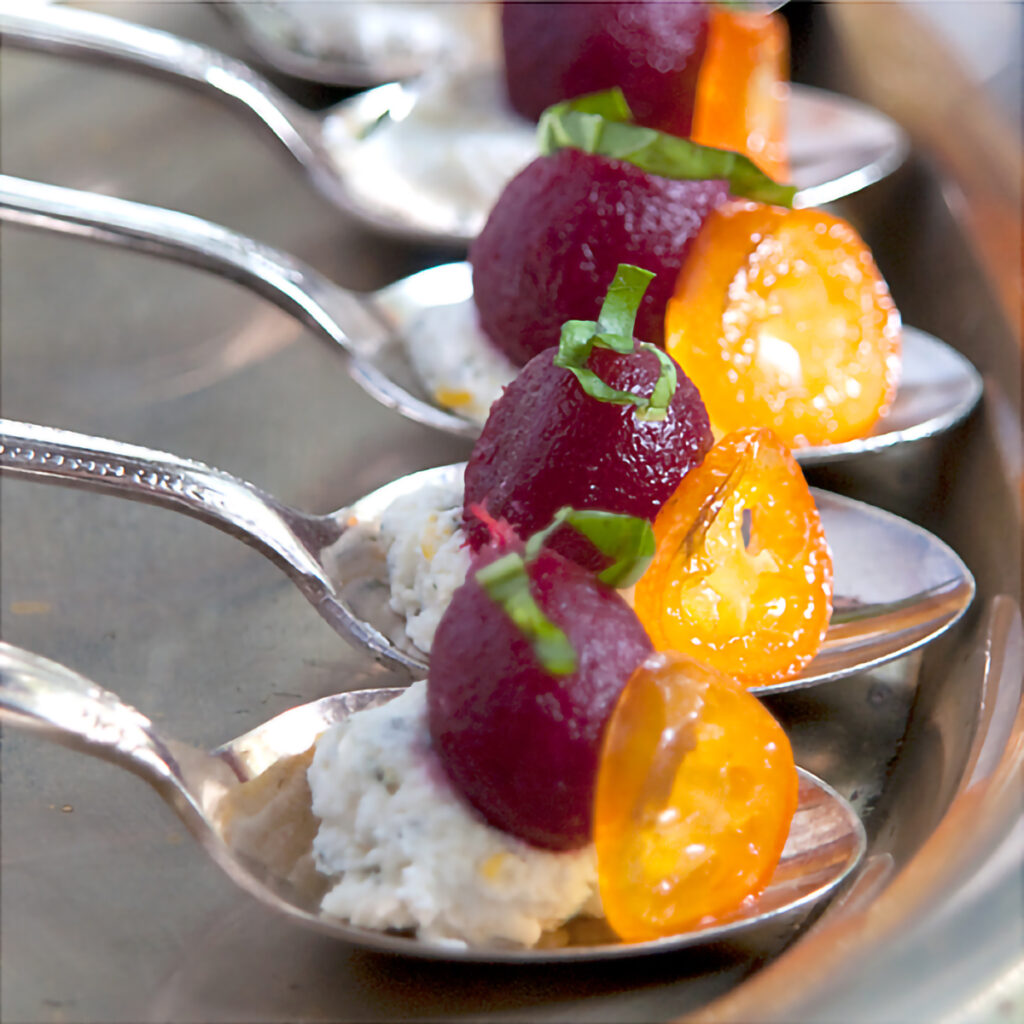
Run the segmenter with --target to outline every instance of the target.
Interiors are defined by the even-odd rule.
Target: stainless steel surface
[[[392,502],[440,487],[449,488],[461,480],[464,465],[444,466],[400,478],[334,512],[316,516],[295,509],[220,470],[175,455],[117,441],[0,418],[0,472],[17,477],[83,487],[184,512],[247,542],[282,568],[326,621],[349,641],[414,673],[427,670],[425,656],[407,641],[401,621],[385,604],[389,585],[386,566],[375,548],[383,513]],[[834,561],[835,615],[819,654],[794,679],[757,688],[760,695],[816,686],[876,667],[927,644],[957,622],[973,600],[975,584],[968,570],[953,552],[934,536],[895,516],[836,495],[820,492],[815,496]]]
[[[456,138],[436,126],[433,146],[421,144],[419,152],[408,152],[401,167],[382,168],[379,156],[362,141],[386,121],[398,128],[416,104],[418,92],[430,85],[390,83],[352,98],[315,116],[300,108],[248,65],[202,45],[122,20],[62,7],[47,6],[26,10],[0,7],[0,33],[7,44],[89,58],[179,80],[239,107],[267,127],[308,173],[314,185],[340,209],[369,226],[414,241],[463,247],[481,231],[492,201],[471,190],[438,189],[412,169],[427,159],[431,148],[454,147]],[[906,136],[892,120],[849,99],[797,86],[792,89],[789,114],[793,184],[798,186],[796,205],[811,206],[833,201],[880,180],[901,164],[908,149]],[[529,138],[532,128],[501,105],[492,113],[501,133]],[[501,87],[473,76],[495,77],[497,71],[471,70],[460,91],[501,96]],[[382,172],[395,176],[387,190],[381,187]],[[486,159],[482,150],[476,156],[478,163]]]
[[[1001,997],[1020,950],[1019,748],[1005,734],[1015,663],[1009,622],[1020,597],[1020,349],[959,221],[959,195],[928,160],[916,159],[892,177],[846,201],[842,209],[870,242],[907,319],[955,344],[986,376],[986,401],[969,421],[896,459],[892,453],[813,470],[812,477],[919,521],[954,546],[978,580],[978,600],[960,625],[923,651],[841,683],[774,697],[770,705],[790,732],[799,761],[848,797],[864,818],[870,840],[866,868],[847,905],[860,909],[835,942],[822,940],[834,912],[772,962],[772,989],[754,987],[764,962],[757,953],[705,950],[617,963],[525,967],[430,963],[367,953],[291,925],[233,887],[186,836],[176,817],[127,774],[8,729],[3,737],[0,926],[4,963],[0,1018],[13,1021],[269,1021],[441,1019],[632,1022],[677,1019],[732,991],[750,1002],[714,1007],[716,1020],[760,1019],[951,1020],[1014,1018]],[[1,403],[7,417],[47,422],[192,455],[232,470],[300,508],[336,508],[402,473],[467,457],[468,445],[394,417],[338,376],[335,356],[305,328],[246,291],[190,269],[5,228],[0,233]],[[209,749],[291,706],[343,689],[388,685],[389,677],[340,640],[274,568],[219,532],[158,509],[0,480],[0,627],[5,638],[102,680],[167,730]],[[6,173],[125,196],[192,213],[295,253],[333,279],[367,292],[436,262],[438,254],[401,250],[345,221],[297,176],[291,159],[202,96],[70,62],[5,50],[0,68],[0,158]],[[901,5],[788,5],[811,28],[794,36],[805,71],[816,60],[815,82],[844,89],[858,86],[844,43],[830,33],[832,13],[883,20],[885,50],[913,72],[915,36],[894,30]],[[127,2],[102,9],[237,54],[239,42],[201,5]],[[938,136],[959,148],[964,112],[941,101]],[[964,787],[976,762],[992,768],[991,783]],[[970,23],[980,5],[943,5]],[[936,75],[916,93],[934,106]],[[886,928],[861,928],[878,914]]]
[[[631,944],[613,941],[604,935],[556,949],[452,948],[450,944],[422,942],[412,937],[359,928],[319,912],[318,892],[290,884],[281,866],[260,861],[258,851],[236,846],[225,811],[235,787],[310,747],[324,730],[355,712],[385,703],[402,691],[388,688],[345,693],[293,708],[207,754],[161,735],[144,715],[92,681],[54,662],[0,641],[0,720],[38,733],[54,741],[128,769],[152,785],[225,874],[264,905],[303,926],[372,950],[454,961],[492,963],[572,963],[612,959],[628,959],[718,943],[749,942],[751,934],[770,934],[806,915],[854,870],[864,853],[866,838],[859,817],[846,801],[814,776],[799,768],[798,804],[779,864],[757,900],[739,910],[727,923],[701,928],[669,938]]]
[[[416,422],[463,437],[474,437],[480,431],[480,423],[440,406],[419,380],[409,355],[423,316],[432,310],[472,299],[472,275],[468,263],[450,263],[427,269],[370,294],[359,295],[346,291],[291,255],[184,214],[132,202],[0,175],[0,219],[39,229],[61,232],[173,259],[205,269],[239,283],[264,296],[347,354],[350,374],[370,395]],[[902,382],[889,412],[865,438],[796,450],[801,465],[825,465],[922,442],[955,426],[971,412],[983,392],[981,378],[969,361],[938,339],[912,327],[904,327]]]

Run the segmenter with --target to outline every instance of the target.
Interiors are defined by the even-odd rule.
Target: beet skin
[[[476,557],[466,583],[457,590],[440,623],[432,646],[428,687],[429,724],[433,743],[453,784],[490,824],[540,847],[565,851],[591,841],[593,796],[602,738],[615,702],[634,669],[652,652],[652,645],[634,612],[615,592],[597,582],[593,575],[552,552],[544,551],[528,567],[533,596],[547,616],[566,633],[578,656],[577,672],[567,676],[551,676],[540,665],[526,639],[499,605],[492,601],[472,575],[482,562]]]
[[[588,396],[571,371],[552,365],[557,349],[552,348],[535,357],[495,402],[465,471],[464,524],[474,551],[489,542],[489,529],[472,514],[471,507],[480,504],[493,518],[506,520],[523,539],[546,526],[561,506],[629,514],[652,520],[687,472],[702,461],[713,440],[704,404],[691,380],[677,367],[677,389],[662,421],[640,421],[631,405],[613,405]],[[636,347],[630,355],[595,349],[588,364],[612,388],[650,396],[661,367],[655,354]],[[593,569],[596,565],[581,549],[569,527],[561,529],[555,547]]]
[[[707,41],[708,11],[706,3],[656,0],[609,0],[605,2],[503,3],[502,32],[507,89],[512,108],[535,121],[546,107],[562,100],[617,86],[621,87],[639,124],[686,137],[690,134],[699,72]]]
[[[726,181],[678,181],[646,173],[632,164],[565,148],[534,160],[507,185],[470,250],[475,302],[483,332],[519,366],[558,341],[563,323],[571,319],[595,320],[619,263],[631,263],[655,274],[641,304],[634,333],[641,340],[662,344],[665,310],[690,246],[709,213],[729,197]]]

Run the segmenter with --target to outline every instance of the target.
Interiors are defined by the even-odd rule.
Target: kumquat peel
[[[770,430],[734,431],[716,444],[697,468],[689,472],[655,518],[656,556],[635,588],[635,609],[657,650],[678,650],[752,687],[792,678],[814,657],[825,637],[832,609],[832,559],[813,497],[793,456]]]
[[[780,858],[797,805],[798,779],[786,733],[756,698],[726,676],[675,653],[653,655],[632,674],[608,722],[600,758],[595,798],[594,832],[602,906],[609,923],[623,941],[641,942],[724,922],[768,883]]]
[[[888,410],[897,389],[902,331],[899,314],[867,246],[847,222],[816,209],[788,209],[750,202],[729,201],[710,214],[693,244],[666,310],[665,347],[699,389],[717,435],[748,427],[768,426],[791,448],[839,443],[863,437]]]
[[[691,138],[701,144],[743,153],[772,178],[781,182],[789,181],[787,118],[789,94],[789,42],[787,25],[782,15],[728,9],[725,5],[717,4],[712,7],[709,18],[707,47],[698,80]]]

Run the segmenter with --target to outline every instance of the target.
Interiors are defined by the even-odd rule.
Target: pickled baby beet
[[[656,0],[611,0],[607,2],[541,3],[505,2],[502,8],[502,35],[508,95],[514,110],[535,121],[545,108],[558,101],[620,85],[640,124],[684,137],[690,134],[698,77],[707,41],[708,7],[703,2],[667,3]]]
[[[663,419],[644,421],[630,405],[615,405],[590,396],[570,371],[552,364],[558,349],[553,347],[532,359],[494,404],[465,471],[464,525],[474,550],[487,543],[489,530],[470,510],[481,505],[492,518],[506,520],[523,537],[548,525],[558,508],[601,509],[652,520],[688,471],[702,460],[714,440],[698,390],[679,369],[676,388]],[[587,363],[605,383],[618,390],[650,395],[661,369],[657,356],[635,344],[632,354],[595,348]],[[594,570],[602,566],[587,542],[565,530],[553,540],[553,546]]]
[[[576,669],[571,674],[554,675],[545,669],[519,627],[476,579],[475,573],[498,556],[492,545],[475,556],[466,582],[457,590],[438,627],[431,653],[428,687],[428,714],[432,740],[446,772],[467,801],[491,824],[540,847],[556,850],[574,849],[591,841],[596,774],[605,724],[632,671],[652,652],[652,645],[634,612],[614,590],[598,582],[591,574],[548,549],[526,563],[530,592],[543,613],[565,633],[577,656]]]
[[[729,197],[728,183],[720,180],[674,180],[650,174],[626,162],[567,148],[533,161],[508,184],[470,250],[475,301],[482,330],[515,364],[522,365],[557,341],[562,324],[569,319],[595,317],[618,263],[632,263],[654,272],[656,276],[641,305],[634,334],[641,340],[660,345],[663,337],[665,309],[691,244],[709,214]]]

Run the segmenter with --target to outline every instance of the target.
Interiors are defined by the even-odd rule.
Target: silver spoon
[[[465,246],[478,234],[505,181],[535,154],[533,125],[507,110],[500,73],[494,68],[472,68],[463,77],[432,73],[413,83],[392,82],[346,100],[318,115],[297,105],[246,64],[199,44],[103,15],[56,6],[44,6],[28,11],[0,11],[0,34],[8,44],[60,54],[82,56],[174,79],[227,101],[264,124],[306,170],[315,185],[333,204],[374,229],[430,244]],[[885,116],[846,97],[794,85],[790,103],[791,176],[798,189],[797,205],[818,206],[859,190],[892,172],[904,159],[909,147],[902,129]],[[419,143],[418,151],[398,157],[385,141],[393,131],[396,142]],[[472,146],[463,163],[448,160],[448,151]]]
[[[385,561],[375,541],[384,511],[396,500],[440,486],[449,491],[460,488],[465,464],[439,467],[399,478],[333,513],[313,515],[290,508],[252,485],[203,464],[134,445],[11,420],[0,420],[0,472],[49,482],[79,485],[183,511],[246,541],[281,567],[331,626],[350,641],[415,673],[425,673],[427,661],[405,638],[400,618],[388,607],[389,585]],[[887,512],[819,490],[815,497],[833,554],[837,611],[820,653],[795,679],[762,687],[757,692],[777,692],[811,686],[862,671],[912,651],[950,627],[970,604],[975,590],[972,575],[953,551],[930,533]],[[356,544],[339,545],[343,537],[352,530]]]
[[[286,881],[284,866],[261,861],[261,850],[238,844],[229,824],[232,794],[241,784],[287,758],[306,751],[326,728],[361,709],[381,705],[402,691],[391,688],[340,693],[290,710],[208,753],[161,736],[148,718],[90,680],[62,665],[0,642],[0,722],[31,729],[56,742],[126,768],[150,784],[172,808],[211,857],[235,883],[263,903],[297,923],[369,949],[416,956],[454,960],[527,963],[595,960],[636,956],[749,937],[754,930],[793,923],[836,888],[857,865],[867,845],[863,827],[850,805],[826,784],[800,768],[798,806],[782,858],[771,881],[759,897],[727,923],[637,945],[619,943],[606,933],[560,949],[458,949],[426,943],[406,935],[368,930],[320,914],[318,888]],[[308,828],[315,830],[316,820],[310,812]]]
[[[472,277],[468,263],[445,264],[420,272],[371,294],[350,293],[292,256],[193,216],[112,197],[0,175],[0,219],[39,229],[70,234],[160,256],[210,271],[260,294],[348,355],[350,376],[374,398],[412,420],[455,435],[474,438],[482,423],[442,408],[419,379],[409,355],[426,319],[472,301]],[[867,453],[911,444],[943,432],[964,418],[977,402],[983,388],[979,375],[964,357],[926,332],[905,326],[902,381],[892,409],[868,437],[839,444],[802,448],[794,454],[803,466],[844,461]],[[477,349],[486,349],[490,343],[481,338]]]

